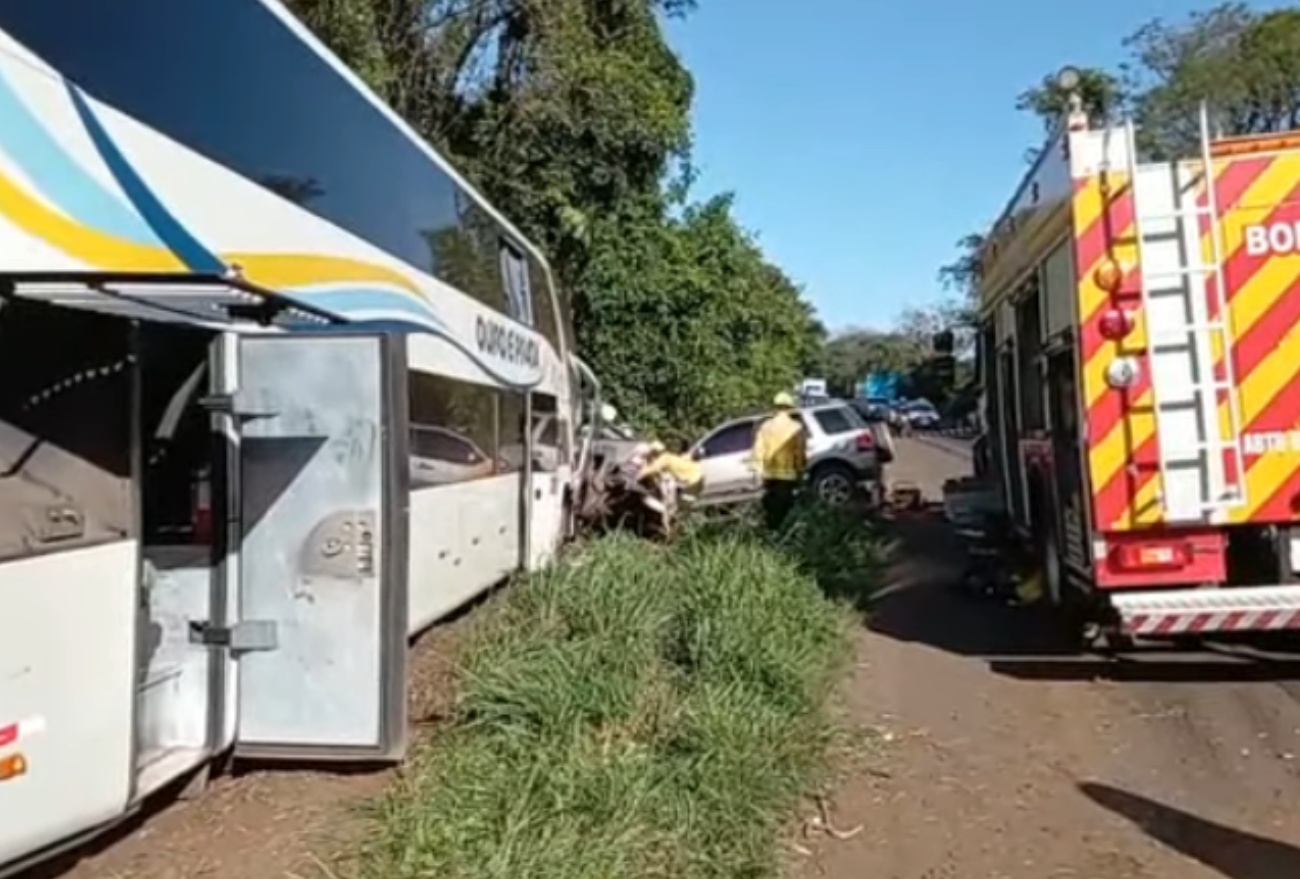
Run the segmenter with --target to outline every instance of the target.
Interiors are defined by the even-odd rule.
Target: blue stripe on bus
[[[138,212],[162,241],[190,270],[201,273],[223,275],[227,269],[225,263],[201,243],[175,218],[123,155],[78,89],[69,82],[67,88],[70,98],[90,137],[117,182]]]
[[[63,213],[80,224],[137,244],[158,246],[161,242],[148,224],[73,158],[36,117],[0,73],[0,141],[6,154],[19,166],[38,191]]]

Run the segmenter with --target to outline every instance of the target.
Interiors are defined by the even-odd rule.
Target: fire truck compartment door
[[[237,755],[265,759],[397,761],[405,749],[406,565],[398,492],[401,443],[392,441],[392,341],[381,335],[311,333],[240,337],[238,389],[231,409],[239,426],[240,614],[227,645],[239,660]]]

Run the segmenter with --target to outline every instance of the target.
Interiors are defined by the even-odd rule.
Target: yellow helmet
[[[783,391],[776,394],[773,401],[775,407],[785,409],[794,408],[795,401],[792,395],[788,392]]]
[[[656,440],[649,443],[648,452],[653,455],[662,453],[667,450],[665,444],[660,441]]]

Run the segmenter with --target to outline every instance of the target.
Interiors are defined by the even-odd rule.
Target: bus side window
[[[565,307],[559,296],[557,291],[553,289],[550,277],[540,260],[530,254],[527,260],[527,269],[531,299],[531,313],[534,328],[549,341],[558,353],[562,350],[559,335],[561,316],[556,311]],[[579,386],[581,379],[575,379],[575,387]],[[574,340],[570,338],[567,342],[571,348]]]
[[[534,451],[534,462],[538,469],[544,472],[552,472],[563,462],[567,461],[568,452],[564,438],[568,426],[559,417],[557,398],[551,395],[535,392],[532,396],[532,411],[531,440]]]
[[[495,388],[457,380],[431,373],[412,371],[408,377],[409,410],[412,481],[416,487],[454,483],[489,477],[496,473],[499,448],[498,423],[500,416],[500,392]]]
[[[500,255],[501,271],[505,288],[510,316],[529,327],[534,323],[532,296],[527,261],[509,242],[502,240]]]

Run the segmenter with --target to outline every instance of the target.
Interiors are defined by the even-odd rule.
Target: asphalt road
[[[844,700],[854,720],[879,732],[878,751],[833,797],[834,824],[842,828],[862,825],[863,832],[843,842],[820,834],[800,843],[812,853],[792,855],[795,875],[836,879],[1194,879],[1296,879],[1300,873],[1300,708],[1294,696],[1300,665],[1289,661],[1254,662],[1208,653],[1147,652],[1115,660],[1074,653],[1051,615],[960,598],[950,588],[962,559],[946,525],[923,514],[897,524],[898,548],[858,638],[856,672]],[[965,472],[969,465],[961,441],[938,436],[902,441],[892,479],[914,481],[935,501],[944,479]]]

